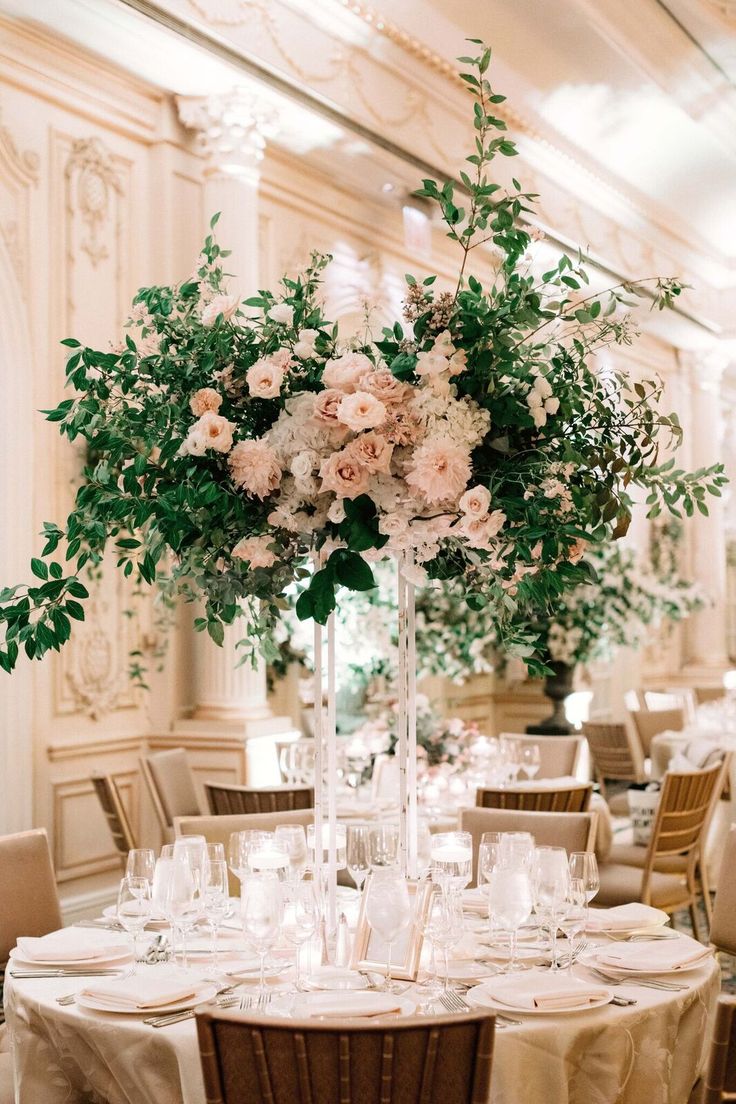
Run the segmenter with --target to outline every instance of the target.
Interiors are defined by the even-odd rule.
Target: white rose
[[[400,567],[401,574],[406,581],[416,586],[425,586],[429,580],[428,572],[423,568],[415,564],[405,564]],[[417,696],[417,707],[420,704]]]
[[[468,515],[476,517],[480,517],[486,514],[490,505],[491,499],[490,491],[486,487],[480,486],[476,486],[466,491],[459,500],[459,506],[462,512]]]
[[[556,397],[552,397],[547,399],[544,404],[545,411],[549,414],[555,414],[559,409],[559,399]]]
[[[361,376],[366,372],[373,371],[373,364],[365,354],[354,352],[349,352],[337,358],[328,361],[325,366],[322,377],[323,384],[326,388],[339,390],[346,393],[352,393],[358,389]]]
[[[342,499],[336,499],[331,505],[328,511],[328,520],[335,524],[339,524],[344,520],[346,515]]]
[[[254,397],[268,399],[279,397],[284,377],[284,369],[273,358],[267,357],[258,360],[247,370],[246,381],[250,395]]]
[[[201,319],[202,325],[206,327],[212,327],[220,314],[225,321],[231,319],[239,305],[238,295],[217,294],[203,307]]]
[[[546,377],[539,375],[535,381],[534,390],[544,399],[552,395],[552,388]]]
[[[298,340],[294,347],[294,351],[295,355],[303,359],[309,358],[315,356],[315,344],[316,340],[319,335],[319,331],[314,329],[303,329],[299,331]]]
[[[291,326],[293,322],[294,312],[294,307],[285,303],[277,303],[268,311],[267,316],[270,320],[276,323]]]
[[[529,392],[526,399],[528,405],[531,410],[542,407],[543,400],[539,393],[534,390]]]
[[[207,447],[207,439],[203,431],[195,425],[189,432],[182,448],[182,452],[194,456],[203,456]]]
[[[367,392],[358,391],[343,396],[337,408],[337,420],[355,432],[374,428],[380,425],[385,421],[387,413],[386,406],[372,395]]]
[[[312,450],[305,450],[296,454],[292,459],[290,466],[291,473],[298,479],[302,479],[312,474],[312,473],[319,464],[320,459],[317,453]]]
[[[378,526],[379,532],[383,535],[391,537],[395,537],[403,535],[408,530],[408,519],[403,515],[399,513],[383,514],[378,521]]]
[[[532,417],[536,428],[541,428],[546,424],[547,418],[547,414],[543,408],[535,408],[531,410]]]

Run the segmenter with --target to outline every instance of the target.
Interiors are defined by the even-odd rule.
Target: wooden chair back
[[[541,812],[570,813],[588,811],[592,792],[592,783],[563,786],[554,789],[549,787],[536,789],[526,788],[522,790],[481,788],[477,791],[476,806],[482,808],[507,809]]]
[[[287,787],[283,786],[265,789],[213,782],[205,782],[205,791],[210,811],[213,815],[225,815],[271,813],[310,809],[314,808],[314,788],[310,786]]]
[[[588,742],[596,777],[601,786],[602,791],[605,792],[605,779],[638,783],[645,781],[644,757],[639,743],[634,733],[623,723],[595,722],[586,722],[583,726],[583,733]]]
[[[111,832],[115,846],[120,855],[122,866],[126,864],[128,852],[137,846],[134,834],[115,779],[110,775],[95,773],[90,777],[96,793]]]
[[[43,936],[62,927],[62,920],[56,883],[47,835],[43,828],[0,837],[0,885],[2,892],[0,907],[0,970],[7,961],[10,952],[20,936]]]
[[[694,686],[693,693],[696,705],[707,703],[714,701],[719,701],[725,697],[725,690],[723,686]]]
[[[311,1020],[300,1022],[238,1016],[224,1012],[199,1014],[196,1018],[207,1104],[487,1104],[490,1088],[495,1019],[488,1013],[455,1014],[441,1017],[413,1017],[341,1025]]]
[[[521,746],[538,745],[540,753],[540,767],[534,779],[569,777],[575,775],[583,744],[583,738],[577,735],[563,736],[539,736],[504,732],[500,734],[499,739],[512,739],[518,742]]]
[[[718,1002],[712,1039],[701,1095],[697,1097],[699,1104],[718,1104],[736,1099],[736,995],[721,995]]]
[[[662,732],[669,731],[681,731],[685,724],[685,716],[682,708],[674,708],[670,709],[664,709],[637,711],[630,714],[633,723],[645,758],[650,757],[652,738]]]

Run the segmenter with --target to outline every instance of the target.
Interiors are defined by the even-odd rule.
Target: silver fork
[[[632,978],[631,980],[611,976],[600,970],[592,967],[586,967],[593,973],[600,978],[607,984],[611,986],[627,985],[640,986],[657,990],[675,992],[688,990],[688,986],[651,979]]]
[[[246,994],[241,997],[239,1004],[239,1011],[245,1011],[251,1009],[255,998],[252,994]]]
[[[457,993],[452,990],[448,990],[440,995],[440,1001],[447,1010],[453,1012],[464,1012],[471,1011],[471,1006]]]
[[[271,1000],[272,993],[268,992],[260,993],[257,1000],[256,1009],[257,1012],[265,1012]]]
[[[76,999],[76,993],[72,993],[56,998],[56,1002],[61,1006],[69,1006],[74,1004]]]
[[[167,1016],[147,1018],[143,1022],[148,1025],[155,1028],[160,1028],[171,1025],[185,1020],[194,1018],[198,1009],[189,1009],[177,1013],[173,1013]],[[218,1008],[223,1009],[233,1008],[240,1000],[235,996],[218,997],[214,1002]]]

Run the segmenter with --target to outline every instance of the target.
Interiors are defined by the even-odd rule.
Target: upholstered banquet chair
[[[592,784],[582,784],[556,787],[542,787],[534,789],[530,787],[518,790],[512,788],[506,789],[478,788],[476,795],[476,805],[480,808],[509,809],[530,811],[571,813],[588,811],[592,793]]]
[[[173,825],[175,817],[200,815],[204,812],[196,789],[192,772],[187,759],[186,751],[181,747],[152,754],[140,759],[141,772],[147,786],[164,840],[170,841],[173,837]]]
[[[717,950],[736,956],[736,878],[734,874],[736,867],[736,824],[730,828],[724,845],[718,879],[717,889],[713,906],[710,930],[710,941]]]
[[[215,815],[230,815],[285,812],[306,809],[314,809],[314,788],[309,786],[261,788],[255,788],[238,785],[209,782],[205,782],[204,786],[210,812]]]
[[[47,834],[42,828],[0,837],[0,955],[0,970],[4,965],[19,936],[42,936],[62,927],[62,919]]]
[[[454,1104],[486,1104],[489,1099],[495,1019],[485,1012],[427,1018],[416,1016],[374,1022],[353,1020],[345,1023],[269,1019],[223,1013],[197,1015],[197,1028],[207,1102],[214,1104]]]
[[[727,767],[726,762],[701,770],[665,774],[652,829],[649,845],[634,852],[622,846],[612,846],[608,861],[599,865],[600,889],[594,902],[598,906],[611,906],[638,901],[660,908],[672,915],[678,908],[689,907],[694,935],[699,938],[697,910],[698,887],[696,874],[704,833],[709,823],[714,804],[720,796]]]
[[[642,783],[648,780],[645,771],[644,757],[637,735],[626,724],[603,722],[586,722],[583,726],[583,733],[588,742],[595,776],[604,797],[606,796],[606,781],[617,782]],[[609,802],[612,812],[624,815],[629,812],[625,793],[615,795]]]
[[[471,833],[473,841],[473,872],[477,870],[478,850],[483,832],[530,832],[538,846],[562,846],[570,853],[594,849],[599,815],[594,812],[564,813],[475,808],[462,810],[460,820],[461,829]]]
[[[521,747],[535,745],[539,747],[540,755],[540,764],[535,779],[545,779],[575,776],[583,744],[583,738],[577,735],[548,737],[504,732],[498,738],[518,741]]]
[[[138,846],[115,779],[110,775],[95,773],[90,777],[110,830],[123,867],[126,863],[128,852]]]
[[[685,725],[685,715],[682,708],[674,708],[640,711],[634,711],[630,715],[638,736],[644,757],[650,759],[651,751],[651,743],[654,736],[666,731],[681,731]]]

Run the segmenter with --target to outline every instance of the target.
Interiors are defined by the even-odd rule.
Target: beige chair
[[[673,708],[632,712],[630,716],[638,736],[644,757],[649,758],[651,754],[651,743],[654,736],[666,731],[681,731],[686,723],[683,708]]]
[[[592,783],[555,788],[523,789],[524,790],[479,788],[476,795],[476,806],[480,808],[505,809],[544,812],[559,812],[563,813],[584,812],[589,808],[592,791]]]
[[[47,836],[43,828],[0,837],[0,965],[0,969],[4,966],[19,936],[42,936],[63,927],[56,883]]]
[[[663,909],[670,914],[688,905],[695,937],[700,938],[696,906],[698,891],[696,874],[703,834],[709,822],[713,805],[722,790],[726,763],[721,763],[701,771],[665,774],[648,847],[643,850],[642,866],[617,861],[613,856],[623,852],[613,846],[610,861],[600,864],[600,889],[595,900],[596,906],[611,906],[638,901]],[[675,859],[679,859],[677,872],[663,872],[662,865]]]
[[[134,834],[118,788],[113,776],[97,773],[92,775],[91,780],[110,829],[115,846],[120,855],[122,866],[125,867],[129,851],[137,846]]]
[[[715,701],[720,701],[725,695],[725,690],[723,686],[710,687],[696,686],[693,689],[693,693],[696,704],[699,705]]]
[[[499,738],[517,740],[522,746],[537,745],[540,751],[540,767],[535,777],[541,779],[568,777],[575,776],[583,744],[583,738],[577,735],[565,736],[532,736],[521,734],[503,732]]]
[[[204,835],[208,843],[220,843],[224,845],[226,856],[231,833],[252,829],[272,831],[280,824],[297,824],[306,827],[314,822],[314,809],[252,815],[212,815],[176,818],[175,831],[177,837],[184,835]],[[236,877],[230,874],[230,895],[240,897],[240,886]],[[352,885],[352,881],[345,883]]]
[[[718,884],[713,907],[710,931],[710,942],[719,950],[731,955],[736,955],[736,877],[733,873],[736,869],[736,824],[730,828],[724,847],[719,873]]]
[[[472,834],[474,856],[473,869],[476,870],[479,845],[484,832],[530,832],[539,846],[563,846],[569,853],[594,849],[598,819],[596,812],[570,813],[551,813],[502,809],[463,809],[460,819],[460,828]]]
[[[164,840],[173,839],[173,826],[175,817],[200,815],[204,812],[195,787],[193,775],[184,749],[178,748],[152,754],[139,760],[142,774],[147,786]]]
[[[736,996],[721,995],[718,1002],[711,1044],[704,1078],[699,1080],[690,1097],[689,1104],[724,1104],[728,1101],[736,1101]]]
[[[644,783],[647,779],[643,754],[636,734],[624,724],[604,722],[588,722],[583,725],[583,733],[588,742],[595,778],[599,784],[602,796],[606,797],[606,780],[613,782]],[[617,814],[625,815],[629,812],[625,793],[614,795],[609,803],[612,811]]]
[[[294,1022],[221,1012],[196,1016],[206,1098],[209,1104],[443,1104],[486,1104],[489,1098],[495,1022],[493,1015],[477,1012],[429,1018],[417,1016],[339,1024],[311,1020]]]
[[[314,788],[309,786],[262,788],[254,788],[231,784],[205,782],[204,787],[210,811],[213,815],[230,815],[284,812],[314,808]]]

